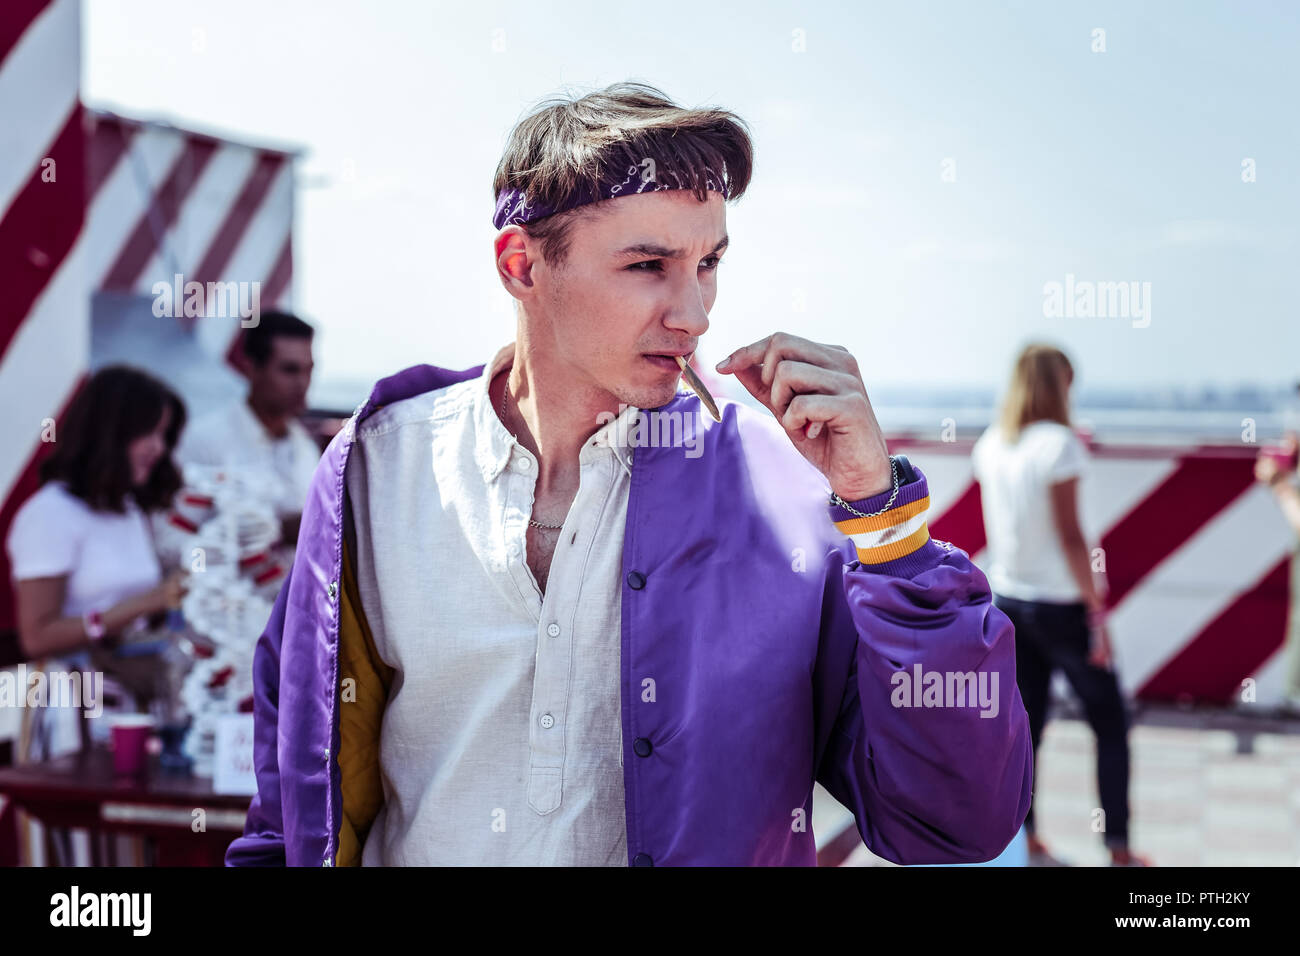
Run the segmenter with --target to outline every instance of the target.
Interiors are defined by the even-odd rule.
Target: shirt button
[[[634,740],[634,750],[636,754],[642,757],[648,757],[652,751],[652,746],[651,741],[647,738],[641,737]]]
[[[513,557],[518,557],[520,553],[520,549],[517,543],[512,542],[508,547],[509,554]]]
[[[541,715],[540,722],[541,726],[545,729],[550,729],[554,724],[554,719],[552,715],[548,713]]]
[[[551,623],[547,628],[547,632],[550,637],[557,637],[560,633],[560,629],[559,625],[555,623]]]
[[[528,472],[531,468],[531,460],[525,457],[520,457],[516,459],[515,464],[516,469],[521,472]]]
[[[627,576],[627,582],[630,587],[637,590],[644,589],[646,582],[646,576],[638,571],[631,571]]]
[[[643,853],[639,853],[633,858],[632,865],[635,866],[653,866],[653,859],[649,854]]]

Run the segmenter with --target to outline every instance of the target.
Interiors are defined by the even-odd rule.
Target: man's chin
[[[625,390],[619,400],[621,404],[646,409],[660,408],[672,401],[676,393],[676,387],[674,383],[650,388],[641,387],[637,389]]]
[[[631,390],[643,393],[646,401],[642,403],[636,403],[641,407],[654,407],[665,404],[673,398],[681,382],[681,375],[680,370],[669,371],[651,366],[647,363],[649,370],[648,380],[643,371],[639,381],[647,383]]]

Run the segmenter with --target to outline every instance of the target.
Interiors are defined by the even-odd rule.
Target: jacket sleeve
[[[850,539],[827,568],[827,605],[823,618],[818,657],[819,682],[829,711],[822,723],[831,727],[818,758],[817,780],[854,814],[861,837],[873,853],[897,864],[981,863],[997,857],[1013,839],[1030,809],[1033,755],[1027,715],[1017,688],[1013,626],[993,604],[986,578],[963,551],[930,539],[926,522],[929,486],[918,467],[918,480],[901,487],[893,507],[878,517],[864,518],[831,504],[831,522]],[[858,511],[875,512],[887,504],[889,493],[851,503]]]
[[[292,568],[281,586],[266,628],[255,646],[253,669],[254,685],[254,758],[257,792],[252,800],[242,836],[235,839],[227,849],[225,860],[226,866],[285,866],[286,859],[281,804],[280,775],[278,764],[278,725],[280,653]]]

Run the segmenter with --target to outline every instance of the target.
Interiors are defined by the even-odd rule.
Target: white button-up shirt
[[[356,573],[362,606],[381,658],[396,671],[381,730],[380,756],[385,802],[365,841],[362,865],[627,865],[620,684],[622,553],[632,458],[626,439],[640,410],[633,406],[594,431],[579,455],[581,484],[558,537],[544,597],[524,557],[538,469],[536,460],[503,426],[489,398],[490,381],[514,360],[513,342],[500,350],[481,376],[386,406],[359,425],[346,476],[356,532]]]

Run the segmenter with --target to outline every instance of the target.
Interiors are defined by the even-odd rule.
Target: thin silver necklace
[[[506,414],[506,396],[508,393],[508,376],[506,381],[503,385],[503,392],[501,402],[501,420],[504,426]],[[530,517],[529,524],[536,528],[546,530],[562,530],[563,525],[549,525],[541,523]],[[517,436],[511,433],[517,442]]]

